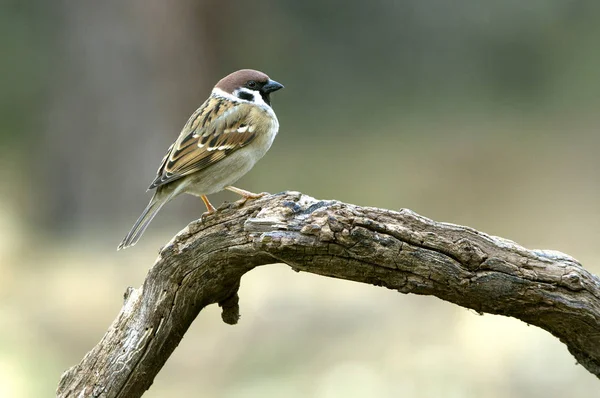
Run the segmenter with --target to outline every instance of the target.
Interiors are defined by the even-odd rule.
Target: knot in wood
[[[571,290],[576,291],[582,290],[583,288],[580,275],[576,272],[575,271],[571,271],[565,275],[561,278],[561,282],[567,287]]]
[[[479,269],[481,265],[488,257],[478,245],[466,238],[461,238],[455,243],[458,249],[457,252],[459,255],[459,260],[463,266],[472,271]]]

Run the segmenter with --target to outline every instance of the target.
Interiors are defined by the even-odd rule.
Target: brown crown
[[[259,71],[250,69],[243,69],[232,73],[228,75],[219,81],[215,86],[215,88],[218,88],[226,92],[231,94],[237,89],[245,85],[248,81],[253,80],[259,83],[267,83],[269,77],[265,74]]]

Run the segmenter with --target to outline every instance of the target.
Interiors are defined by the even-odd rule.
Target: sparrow
[[[209,214],[216,211],[206,196],[227,189],[242,196],[244,200],[257,198],[263,196],[231,186],[250,170],[265,154],[270,148],[279,128],[279,122],[271,106],[270,94],[282,88],[282,84],[270,79],[267,75],[259,71],[248,69],[243,69],[230,74],[219,81],[214,87],[209,97],[190,117],[176,140],[169,148],[160,165],[156,177],[147,190],[155,190],[148,205],[118,247],[118,251],[136,244],[154,217],[165,204],[183,193],[199,196],[203,201]]]

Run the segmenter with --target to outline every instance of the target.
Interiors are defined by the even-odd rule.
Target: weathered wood
[[[528,250],[509,240],[491,236],[467,227],[433,221],[408,210],[392,211],[351,205],[335,201],[320,201],[297,192],[287,192],[240,204],[225,205],[215,214],[192,223],[164,247],[140,289],[127,289],[123,308],[100,342],[75,366],[63,374],[58,389],[59,397],[139,397],[146,391],[197,315],[207,305],[218,303],[223,308],[222,317],[225,322],[235,324],[239,318],[238,289],[241,276],[256,266],[278,262],[286,263],[295,270],[381,286],[404,293],[431,295],[477,311],[514,317],[547,330],[562,341],[580,364],[600,378],[600,279],[586,271],[575,259],[556,251]]]

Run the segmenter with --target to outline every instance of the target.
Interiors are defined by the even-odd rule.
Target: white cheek
[[[248,90],[249,94],[250,93],[254,96],[254,100],[250,102],[252,102],[260,106],[265,107],[269,107],[269,106],[263,99],[259,92],[251,90]]]
[[[233,102],[251,103],[259,106],[265,109],[272,109],[263,99],[259,92],[245,88],[237,89],[233,94],[227,93],[222,90],[218,88],[214,88],[212,92],[213,94],[227,99]],[[237,95],[241,91],[250,94],[254,98],[251,100],[240,99]]]
[[[225,98],[233,102],[242,102],[242,100],[235,96],[220,89],[215,87],[212,91],[212,94],[217,96],[220,97]]]
[[[234,92],[234,94],[240,101],[253,103],[260,106],[269,106],[263,101],[262,97],[258,91],[253,90],[245,88],[240,88]],[[252,100],[248,100],[246,99],[238,97],[240,93],[242,93],[246,94],[252,98]]]
[[[212,91],[212,95],[224,98],[235,103],[247,103],[256,105],[265,110],[266,110],[269,115],[275,119],[278,128],[278,125],[275,114],[271,106],[266,103],[263,99],[259,92],[251,90],[245,88],[239,89],[245,91],[253,95],[253,100],[251,101],[241,99],[235,95],[239,92],[237,91],[232,94],[228,93],[218,88],[214,88]],[[231,109],[226,112],[232,112],[236,109]],[[222,117],[226,116],[224,114]],[[252,130],[249,131],[252,132]]]

